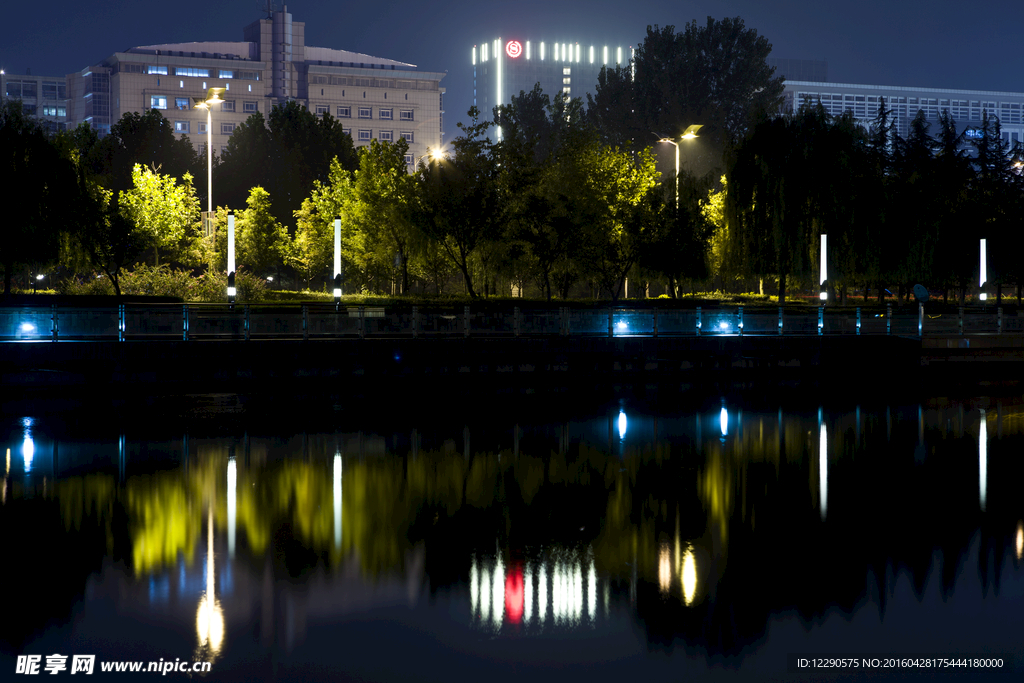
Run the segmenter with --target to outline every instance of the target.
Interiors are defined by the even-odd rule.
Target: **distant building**
[[[54,132],[66,129],[68,120],[68,102],[65,76],[34,76],[29,73],[22,75],[13,75],[0,71],[0,95],[5,99],[21,100],[25,114],[38,119],[47,130]]]
[[[304,22],[294,22],[286,7],[243,28],[243,42],[199,42],[142,46],[126,49],[67,77],[69,122],[86,122],[103,135],[125,113],[157,109],[173,124],[176,133],[187,135],[200,152],[204,149],[208,138],[206,110],[193,108],[193,98],[205,99],[208,87],[225,87],[224,101],[212,114],[213,147],[222,152],[236,127],[257,111],[267,117],[274,106],[293,100],[317,114],[329,113],[339,119],[357,147],[368,145],[371,140],[394,141],[404,137],[410,145],[406,160],[411,166],[430,149],[442,146],[443,89],[439,83],[446,74],[417,71],[414,65],[342,50],[304,45]]]
[[[633,55],[633,48],[620,45],[594,44],[582,44],[578,42],[556,42],[495,38],[472,47],[471,54],[473,69],[473,104],[480,109],[481,117],[490,119],[494,106],[510,103],[512,97],[532,90],[537,83],[550,98],[562,91],[571,97],[581,97],[585,103],[587,93],[595,93],[601,67],[627,66]]]
[[[785,80],[800,81],[827,82],[828,62],[824,60],[794,59],[774,57],[768,57],[766,61],[767,65],[775,68],[774,76],[782,76]]]
[[[1024,140],[1024,119],[1021,114],[1024,107],[1024,93],[837,83],[785,80],[784,111],[794,112],[804,105],[813,105],[820,102],[827,112],[837,117],[847,111],[852,112],[857,121],[868,127],[877,115],[881,98],[885,98],[886,108],[892,110],[892,119],[900,136],[905,137],[909,134],[910,123],[919,111],[923,111],[933,134],[937,131],[938,118],[944,110],[956,121],[958,131],[967,131],[968,138],[973,137],[982,124],[983,113],[987,111],[989,119],[999,118],[1003,140],[1014,143]]]

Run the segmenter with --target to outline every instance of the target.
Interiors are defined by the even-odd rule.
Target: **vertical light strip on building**
[[[562,61],[567,62],[571,61],[571,52],[569,52],[567,44],[563,43],[561,47],[561,57]]]
[[[589,51],[589,64],[593,64],[595,60],[595,50],[594,46],[590,46]]]
[[[577,42],[575,50],[575,62],[578,63],[581,61],[581,47]]]
[[[526,53],[526,59],[529,60],[531,59],[531,45],[530,41],[526,41],[525,46],[526,46],[526,50],[525,55]]]
[[[497,73],[497,89],[495,106],[503,104],[502,93],[503,93],[502,84],[502,48],[501,50],[502,42],[500,38],[495,41],[495,54]],[[502,138],[502,130],[500,125],[496,127],[496,137],[499,142]]]
[[[604,45],[603,50],[602,64],[607,65],[608,61],[608,47]]]
[[[476,66],[477,62],[477,49],[475,45],[472,50],[472,65]]]
[[[488,58],[488,45],[485,43],[481,45],[481,63],[486,62]]]
[[[622,63],[622,51],[620,46],[616,50],[616,64],[619,65]]]
[[[545,56],[545,43],[541,41],[540,46],[540,60],[544,62]]]

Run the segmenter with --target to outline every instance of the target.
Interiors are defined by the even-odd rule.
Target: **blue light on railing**
[[[720,321],[718,326],[719,330],[724,332],[729,331],[730,327],[730,325],[728,321]]]

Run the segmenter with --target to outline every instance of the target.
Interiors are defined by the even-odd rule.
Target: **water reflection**
[[[159,442],[117,433],[106,440],[60,441],[42,425],[32,424],[33,449],[55,456],[48,488],[37,466],[11,473],[10,451],[25,440],[25,423],[9,425],[2,518],[5,530],[28,519],[29,502],[53,507],[58,530],[32,507],[32,534],[82,539],[87,549],[67,567],[83,587],[76,596],[85,603],[76,629],[99,623],[88,595],[109,596],[125,618],[146,621],[156,614],[189,634],[197,658],[236,662],[254,633],[258,647],[294,652],[321,627],[397,606],[413,610],[443,595],[455,596],[428,617],[448,624],[453,613],[489,637],[554,637],[571,632],[604,639],[624,622],[640,625],[646,642],[703,656],[747,656],[763,647],[774,624],[796,613],[812,634],[836,611],[850,618],[867,608],[881,625],[894,610],[905,620],[937,584],[936,599],[920,612],[940,615],[956,593],[984,603],[1005,637],[1022,635],[999,591],[1021,591],[1024,514],[1016,489],[1024,411],[1020,405],[1001,405],[989,444],[987,420],[993,409],[936,400],[932,404],[781,411],[775,406],[735,409],[731,431],[725,405],[654,416],[630,407],[630,439],[626,442],[626,408],[618,409],[619,442],[615,442],[609,413],[550,425],[510,421],[491,430],[462,425],[430,432],[379,433],[348,431],[257,437],[170,435]],[[978,419],[979,504],[963,483],[973,480],[973,417]],[[12,559],[12,571],[30,572],[34,554]],[[38,634],[19,625],[20,642]],[[913,599],[897,599],[905,583]],[[700,430],[718,419],[720,430]]]

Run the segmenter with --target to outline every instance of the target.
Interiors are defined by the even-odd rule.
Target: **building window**
[[[198,124],[198,133],[202,134],[206,134],[208,132],[207,129],[207,125],[205,122],[201,122],[199,123]]]
[[[381,130],[379,133],[379,140],[384,141],[393,141],[393,131],[388,131]]]
[[[412,144],[414,141],[414,135],[412,131],[402,131],[400,135],[402,139],[406,140],[408,143]]]
[[[224,79],[234,79],[234,71],[228,70],[219,70],[219,78]]]
[[[181,111],[190,110],[190,102],[189,98],[185,97],[176,97],[175,100],[175,108]]]
[[[571,68],[569,67],[563,67],[563,75],[567,76],[572,74],[571,73]]]
[[[413,110],[400,110],[400,120],[405,121],[414,121],[414,114]]]
[[[149,65],[147,68],[147,74],[153,74],[166,75],[168,74],[168,70],[167,66],[159,66]]]
[[[42,106],[42,116],[58,116],[58,108],[55,106]]]
[[[190,125],[189,121],[175,121],[174,125],[176,133],[190,133],[189,127]]]
[[[413,156],[412,154],[405,154],[404,157],[405,163],[410,166],[413,165],[414,161]]]
[[[221,133],[225,135],[231,135],[235,128],[235,123],[221,123]]]
[[[358,117],[361,119],[370,119],[372,116],[372,112],[371,108],[360,107],[358,110]]]
[[[337,118],[351,118],[351,106],[337,106]]]
[[[571,92],[571,88],[567,86],[568,87],[563,87],[563,93],[564,93],[568,96]]]
[[[152,109],[161,109],[166,110],[168,107],[167,100],[167,96],[151,96],[151,105],[150,105]]]
[[[315,110],[317,115],[324,115],[329,113],[329,105],[316,105]]]
[[[251,101],[247,101],[243,103],[243,111],[246,113],[254,113],[258,111],[257,102]]]
[[[64,83],[50,82],[43,82],[42,87],[42,93],[43,99],[66,99],[66,87]]]
[[[384,120],[393,120],[393,109],[388,109],[380,108],[379,111],[379,119]]]
[[[193,67],[181,68],[176,67],[174,70],[176,76],[203,77],[209,77],[209,69],[197,68]],[[166,70],[160,73],[166,74]]]
[[[222,102],[222,111],[227,112],[235,112],[235,101],[226,101]]]
[[[19,98],[22,96],[21,82],[17,81],[8,81],[6,85],[6,94],[8,97]]]
[[[201,157],[205,155],[206,147],[205,143],[200,143],[198,146],[198,153]]]
[[[23,113],[28,116],[35,116],[37,109],[36,105],[32,104],[23,104]]]
[[[571,78],[569,77],[564,77],[563,80],[563,85],[567,85],[571,84]]]
[[[358,130],[358,141],[371,141],[371,130]]]

